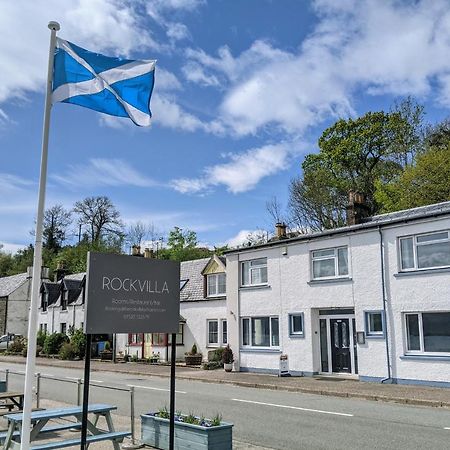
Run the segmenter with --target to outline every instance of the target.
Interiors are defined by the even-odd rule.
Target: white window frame
[[[350,274],[350,266],[349,249],[347,245],[342,246],[325,248],[322,248],[311,250],[310,255],[311,276],[311,280],[315,281],[333,279],[345,278],[349,278]],[[326,260],[334,258],[335,270],[335,276],[314,277],[314,261]],[[345,249],[347,250],[347,274],[339,275],[339,265],[338,250]],[[321,256],[315,257],[313,252],[325,251],[329,251],[334,250],[334,255],[325,256]]]
[[[304,313],[300,312],[301,313],[289,313],[289,336],[292,337],[304,337],[305,333],[304,328]],[[294,322],[293,318],[295,317],[299,317],[301,318],[302,330],[301,332],[295,331],[294,330]]]
[[[426,352],[424,349],[423,323],[422,316],[423,313],[449,313],[450,311],[425,311],[421,312],[415,311],[417,312],[404,312],[402,318],[403,322],[404,336],[404,347],[405,355],[412,355],[435,356],[450,356],[450,352]],[[419,335],[419,340],[420,350],[408,350],[408,334],[407,321],[406,317],[409,315],[418,315]]]
[[[265,316],[260,315],[256,316],[247,316],[241,317],[240,321],[241,325],[241,334],[240,338],[241,348],[246,349],[280,349],[281,333],[279,316],[277,315]],[[269,318],[269,346],[252,346],[252,319],[260,319],[263,318]],[[272,319],[278,319],[278,340],[279,344],[276,346],[272,345],[273,336],[272,333]],[[249,320],[249,344],[244,346],[243,342],[243,321],[247,319]]]
[[[227,319],[221,319],[221,341],[222,345],[228,345],[228,324]],[[224,329],[224,324],[226,324],[226,331]],[[226,339],[224,339],[224,334],[226,333]]]
[[[255,258],[250,260],[242,261],[241,264],[241,287],[256,286],[264,286],[268,284],[268,272],[267,257],[262,257],[260,258]],[[254,271],[264,269],[262,268],[266,268],[267,278],[265,282],[259,283],[251,283],[252,277],[252,272]],[[243,276],[245,269],[248,273],[248,277],[249,283],[244,285],[244,276]],[[253,262],[259,260],[265,260],[265,263],[252,265]],[[248,266],[247,271],[245,268],[247,264]]]
[[[382,310],[372,310],[368,311],[364,311],[365,327],[365,336],[368,338],[384,338],[385,336],[385,320],[384,311]],[[371,330],[370,325],[370,316],[374,314],[380,314],[381,316],[382,325],[382,329],[381,331],[377,331]]]
[[[418,267],[417,247],[424,246],[432,244],[436,244],[438,242],[450,242],[450,230],[440,230],[431,232],[412,235],[404,236],[398,238],[398,243],[397,247],[398,251],[398,262],[399,272],[423,271],[433,269],[446,268],[450,267],[450,265],[436,266],[421,268]],[[412,239],[413,243],[413,255],[414,267],[410,268],[403,268],[402,265],[401,242],[408,239]],[[447,233],[447,239],[441,239],[433,240],[426,242],[417,242],[418,238],[426,236],[431,236],[435,234],[440,234],[442,233]]]
[[[215,273],[213,274],[207,274],[206,277],[206,291],[207,297],[213,297],[226,296],[226,274],[224,273]],[[223,292],[219,292],[219,276],[224,276],[225,278],[225,291]],[[209,290],[210,284],[211,283],[213,283],[215,288],[213,293],[210,294]]]
[[[217,319],[208,319],[207,322],[207,346],[210,347],[219,347],[220,345],[220,333],[219,320]],[[214,321],[217,325],[217,342],[210,342],[210,327],[209,329],[210,323],[213,323]]]

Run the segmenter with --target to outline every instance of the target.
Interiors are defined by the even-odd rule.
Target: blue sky
[[[47,23],[56,19],[61,25],[59,36],[88,49],[109,55],[158,60],[152,105],[153,121],[151,128],[139,129],[130,120],[114,118],[72,105],[56,104],[52,110],[47,205],[62,204],[67,208],[86,196],[107,195],[114,201],[127,225],[139,221],[153,225],[162,235],[175,226],[196,230],[200,242],[206,245],[236,244],[255,229],[272,229],[265,205],[274,196],[286,206],[289,181],[299,173],[304,154],[317,150],[317,137],[338,118],[356,116],[371,110],[386,109],[409,94],[425,105],[427,121],[436,122],[450,115],[450,6],[447,0],[422,1],[358,0],[225,0],[67,0],[10,0],[0,3],[0,241],[8,251],[33,242],[30,235],[36,211],[45,80],[49,34]]]

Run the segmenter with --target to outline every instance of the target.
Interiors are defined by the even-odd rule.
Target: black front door
[[[351,373],[351,361],[350,342],[349,319],[330,319],[330,329],[332,353],[332,372],[338,373],[340,372]]]

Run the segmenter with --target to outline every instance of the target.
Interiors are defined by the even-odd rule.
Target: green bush
[[[203,369],[206,370],[213,370],[221,368],[223,368],[223,365],[221,361],[210,361],[203,364]]]
[[[14,341],[10,343],[8,347],[8,351],[11,353],[22,353],[25,347],[25,343],[24,343],[23,339],[15,339]]]
[[[73,330],[72,328],[70,335],[70,342],[72,345],[76,353],[76,357],[84,358],[86,351],[86,336],[81,328]]]
[[[223,346],[208,352],[208,361],[211,362],[221,362],[224,350]]]
[[[59,354],[60,358],[64,360],[72,360],[77,356],[78,356],[75,346],[70,342],[64,342],[61,347]]]
[[[52,355],[59,354],[61,348],[64,343],[69,341],[69,338],[65,334],[61,333],[56,333],[56,332],[46,336],[44,343],[43,352],[48,355]]]
[[[37,345],[43,348],[45,341],[45,339],[47,335],[47,333],[42,330],[39,330],[37,334]]]

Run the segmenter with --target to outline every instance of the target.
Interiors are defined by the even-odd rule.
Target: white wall
[[[290,244],[287,248],[287,254],[283,256],[284,245],[244,251],[227,255],[227,306],[231,344],[235,354],[240,348],[240,325],[238,320],[234,320],[232,312],[238,317],[279,315],[280,337],[280,349],[275,351],[267,350],[241,350],[236,363],[236,369],[278,370],[280,353],[288,353],[290,369],[295,372],[316,373],[320,371],[318,309],[337,308],[355,308],[356,331],[365,331],[365,311],[383,310],[383,300],[381,266],[380,237],[378,229],[343,234]],[[450,218],[404,224],[382,229],[385,245],[385,268],[388,309],[387,319],[392,369],[392,376],[401,380],[450,381],[450,361],[405,359],[402,313],[416,311],[450,311],[450,271],[438,273],[418,273],[407,276],[395,276],[398,272],[397,238],[403,235],[450,229]],[[349,280],[316,283],[311,282],[310,265],[310,254],[312,250],[345,245],[349,248]],[[382,338],[366,338],[365,344],[357,344],[359,375],[380,380],[387,376],[386,340]],[[260,257],[268,257],[268,287],[239,288],[239,262]],[[304,313],[305,338],[289,337],[288,318],[289,313]]]
[[[31,287],[31,280],[27,280],[25,283],[8,296],[7,311],[6,332],[27,336],[28,330],[28,319],[30,304],[30,296],[29,292]]]

